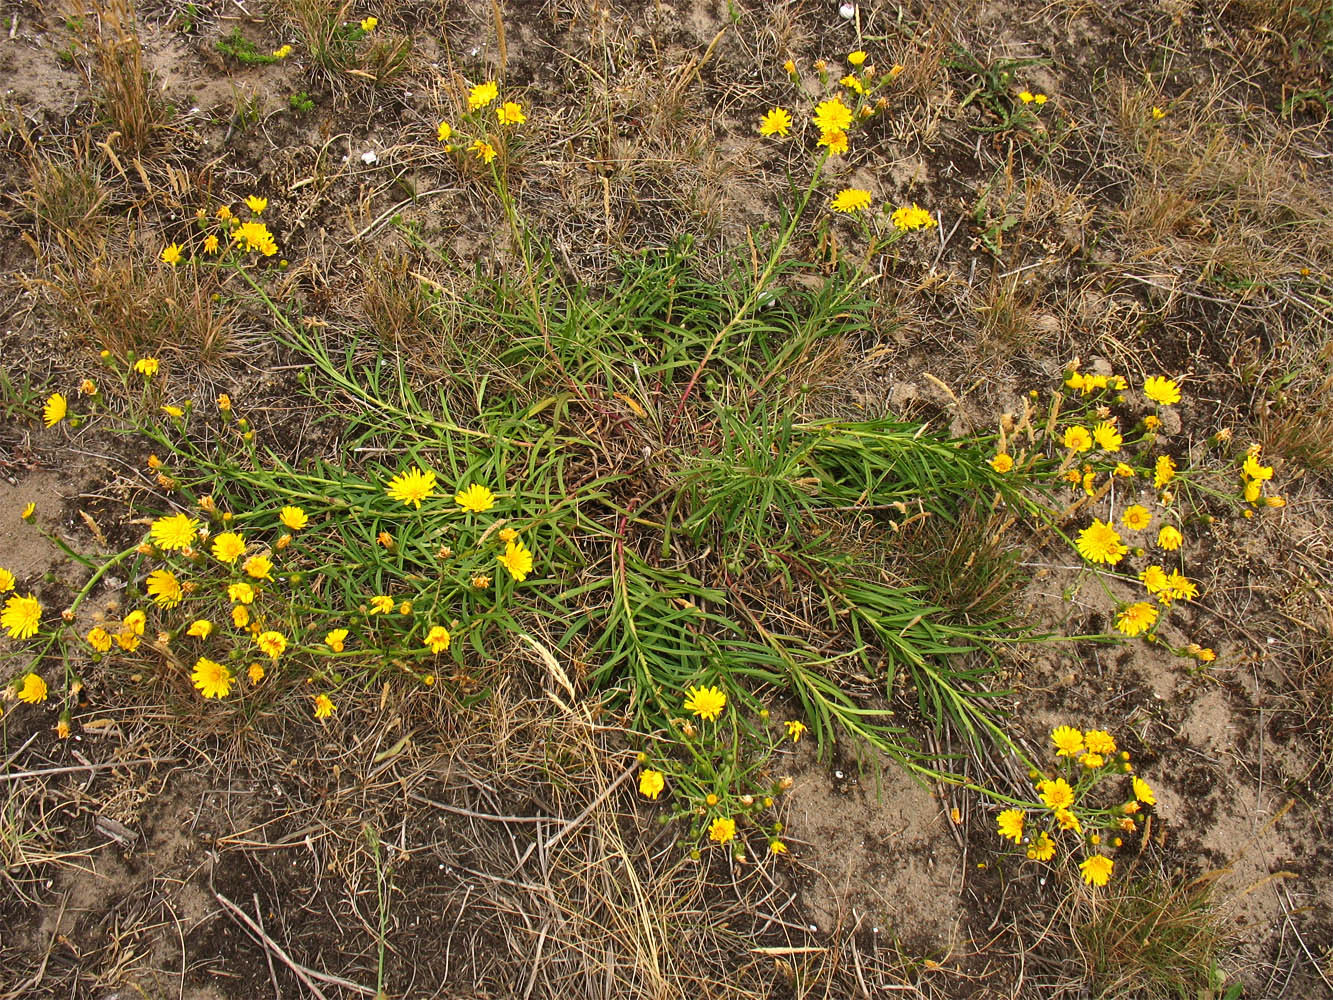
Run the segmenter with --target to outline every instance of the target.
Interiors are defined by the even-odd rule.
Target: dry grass
[[[97,11],[97,30],[89,35],[95,66],[95,77],[99,90],[99,105],[115,134],[106,141],[134,156],[146,151],[168,119],[167,103],[144,66],[142,46],[136,29],[134,13],[127,0],[113,0]]]

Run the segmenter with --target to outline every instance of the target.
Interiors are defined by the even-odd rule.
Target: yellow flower
[[[105,653],[110,650],[112,643],[112,637],[105,629],[100,626],[96,626],[87,633],[86,638],[90,646],[98,653]]]
[[[217,405],[219,410],[224,413],[229,413],[232,408],[232,403],[228,394],[222,393],[217,398]]]
[[[1109,755],[1116,753],[1116,744],[1113,737],[1107,731],[1097,730],[1088,730],[1085,734],[1085,742],[1089,752],[1101,755]]]
[[[1034,99],[1034,95],[1025,89],[1018,94],[1019,100],[1026,104],[1031,103]]]
[[[18,694],[20,700],[29,704],[35,704],[47,700],[48,689],[44,680],[38,674],[29,672],[24,678],[22,686]]]
[[[928,210],[919,207],[915,202],[908,206],[903,206],[897,209],[891,216],[891,221],[895,228],[903,233],[934,226],[938,223],[930,214]]]
[[[226,666],[205,657],[199,657],[192,673],[192,682],[204,698],[222,698],[228,695],[233,679],[231,672]]]
[[[252,213],[256,215],[261,215],[267,207],[268,202],[268,198],[252,195],[245,198],[245,203]]]
[[[274,238],[263,222],[249,221],[236,227],[232,237],[234,242],[244,244],[245,251],[258,251],[266,256],[272,256],[276,254],[277,248]]]
[[[214,630],[214,625],[209,619],[199,619],[192,622],[186,632],[186,635],[202,639],[206,639]]]
[[[1150,565],[1140,572],[1138,577],[1150,594],[1156,596],[1167,590],[1169,579],[1164,569],[1159,565]]]
[[[178,419],[184,416],[184,410],[178,407],[171,405],[164,405],[160,407],[162,413],[170,417]]]
[[[95,396],[98,391],[96,383],[92,379],[84,378],[80,384],[80,393],[84,395]]]
[[[314,717],[318,719],[330,718],[336,709],[336,706],[326,694],[318,694],[313,700],[313,705]]]
[[[769,842],[769,849],[770,853],[776,856],[784,855],[788,853],[788,849],[784,842],[776,839]]]
[[[247,582],[236,582],[228,586],[227,591],[230,600],[236,603],[247,605],[252,604],[255,599],[257,593],[254,587]]]
[[[177,243],[173,242],[161,251],[160,259],[165,263],[174,267],[182,258],[182,249]]]
[[[438,625],[431,628],[423,641],[425,645],[429,647],[432,653],[438,654],[447,650],[450,646],[451,636],[447,628]]]
[[[474,154],[486,164],[492,163],[497,158],[497,153],[494,147],[490,144],[480,139],[475,139],[467,149]]]
[[[718,817],[709,826],[709,839],[722,844],[728,843],[734,838],[736,829],[734,819],[727,817]]]
[[[646,797],[656,800],[665,786],[664,776],[660,771],[645,769],[640,772],[639,786],[639,792]]]
[[[378,19],[374,16],[370,16],[365,18],[360,22],[360,26],[363,31],[368,33],[374,31],[378,24]]]
[[[1074,793],[1072,788],[1065,779],[1059,778],[1054,780],[1043,780],[1037,786],[1039,796],[1045,805],[1053,810],[1067,809],[1074,804]]]
[[[1150,414],[1144,417],[1143,422],[1146,431],[1156,431],[1161,425],[1161,421],[1159,417],[1154,414]]]
[[[1042,831],[1034,842],[1029,847],[1027,857],[1032,860],[1049,861],[1055,853],[1055,843],[1046,831]]]
[[[844,131],[849,127],[853,119],[853,113],[843,102],[840,94],[817,105],[813,117],[814,124],[821,132]]]
[[[283,525],[293,531],[302,530],[308,523],[308,517],[300,506],[285,506],[280,511],[279,518]]]
[[[831,208],[835,211],[845,213],[852,213],[863,210],[870,206],[872,198],[871,192],[862,189],[846,188],[838,192],[831,204]]]
[[[1105,765],[1105,759],[1102,755],[1091,752],[1083,755],[1080,759],[1080,763],[1086,768],[1091,769],[1099,769]]]
[[[1172,525],[1165,525],[1160,530],[1158,534],[1157,543],[1162,549],[1169,551],[1174,551],[1180,548],[1183,541],[1183,537],[1180,531]]]
[[[210,234],[204,239],[203,248],[206,253],[211,255],[217,253],[219,249],[219,244],[218,237],[214,234]]]
[[[1063,436],[1063,444],[1065,448],[1078,453],[1090,450],[1092,446],[1092,438],[1086,428],[1078,425],[1067,427]]]
[[[476,110],[484,107],[496,99],[498,95],[498,86],[493,80],[476,85],[471,89],[468,98],[469,110]]]
[[[520,124],[526,123],[526,116],[523,111],[521,105],[515,102],[504,102],[497,111],[497,119],[501,126]]]
[[[398,500],[405,504],[414,506],[419,509],[423,500],[431,496],[436,486],[436,477],[433,472],[425,471],[414,465],[409,470],[391,479],[386,488],[387,495],[392,499]]]
[[[1155,120],[1160,120],[1166,116],[1167,112],[1163,109],[1157,106],[1153,106],[1151,110],[1151,117]]]
[[[1173,570],[1167,579],[1165,590],[1159,599],[1167,603],[1172,600],[1195,599],[1198,595],[1197,586],[1181,573]]]
[[[1138,776],[1132,777],[1132,787],[1134,796],[1137,801],[1146,805],[1155,805],[1156,801],[1154,792],[1148,784]]]
[[[486,487],[474,482],[465,489],[456,494],[455,501],[458,506],[472,513],[481,513],[493,508],[495,501],[494,494]]]
[[[255,642],[265,654],[275,660],[287,649],[287,640],[281,633],[270,630],[259,633],[255,638]]]
[[[325,634],[324,641],[331,651],[340,653],[344,651],[345,645],[345,641],[348,635],[348,629],[334,629]]]
[[[1121,522],[1127,530],[1140,531],[1146,529],[1151,522],[1151,513],[1141,505],[1136,504],[1126,508],[1122,515]]]
[[[1172,379],[1162,376],[1152,376],[1145,379],[1143,389],[1145,396],[1152,401],[1162,405],[1172,405],[1180,401],[1181,395],[1178,384]]]
[[[847,61],[850,65],[858,67],[865,63],[867,57],[867,53],[860,50],[850,52],[847,57]]]
[[[255,579],[264,579],[271,578],[273,564],[271,559],[264,555],[256,555],[245,560],[242,567],[243,571],[249,576]]]
[[[151,524],[150,535],[154,543],[160,548],[167,551],[183,549],[193,544],[196,539],[199,522],[182,513],[157,519]]]
[[[504,528],[499,531],[497,536],[500,542],[506,544],[518,538],[518,532],[511,528]]]
[[[760,120],[759,131],[762,136],[771,136],[776,135],[787,136],[792,125],[792,119],[789,111],[781,107],[774,107],[765,113]]]
[[[451,137],[453,133],[452,127],[446,120],[442,120],[438,123],[437,130],[437,140],[441,143],[447,142]]]
[[[223,204],[218,210],[216,214],[217,220],[225,222],[230,220],[233,218],[233,214],[229,207]]]
[[[15,578],[12,572],[0,567],[0,593],[5,593],[12,589],[15,584]]]
[[[1062,725],[1055,728],[1051,733],[1052,740],[1057,750],[1057,756],[1063,756],[1070,757],[1075,756],[1083,750],[1084,744],[1084,738],[1081,731],[1066,725]]]
[[[524,581],[532,569],[534,563],[532,554],[521,540],[507,542],[504,554],[498,557],[498,561],[509,573],[514,580],[518,582]]]
[[[1093,430],[1093,436],[1098,446],[1108,452],[1115,452],[1119,450],[1123,442],[1122,436],[1118,431],[1113,420],[1106,420],[1098,424]]]
[[[1154,474],[1154,487],[1160,489],[1174,479],[1176,467],[1169,455],[1161,455],[1156,459]]]
[[[471,585],[474,589],[482,590],[487,589],[491,586],[492,580],[490,575],[480,574],[472,577],[470,581]]]
[[[1033,99],[1035,104],[1039,106],[1043,105],[1047,102],[1048,98],[1044,93],[1037,93]]]
[[[1120,537],[1113,527],[1095,518],[1091,525],[1080,532],[1076,541],[1076,547],[1081,556],[1091,562],[1116,565],[1128,551],[1128,547],[1121,542]]]
[[[246,544],[242,536],[233,532],[222,532],[214,538],[211,551],[215,558],[225,563],[231,564],[244,553]]]
[[[1113,869],[1114,861],[1100,854],[1087,857],[1079,866],[1083,879],[1088,885],[1105,886],[1108,882]]]
[[[828,147],[830,155],[838,155],[845,154],[849,148],[849,142],[845,131],[837,129],[822,131],[817,144]]]
[[[721,689],[715,686],[708,687],[691,687],[684,702],[684,708],[695,715],[708,721],[715,721],[724,709],[727,701],[727,696]]]
[[[784,62],[783,67],[784,71],[789,75],[794,75],[796,71],[796,67],[794,61],[789,59]]]
[[[134,370],[146,377],[150,378],[158,374],[160,365],[158,359],[154,358],[141,358],[134,363]]]
[[[125,633],[137,636],[143,636],[145,631],[146,623],[146,616],[144,612],[140,610],[136,610],[125,616],[122,622],[122,627]]]
[[[807,726],[802,722],[798,720],[789,720],[784,722],[784,726],[793,743],[798,743],[801,735],[808,731]]]
[[[43,411],[43,420],[46,427],[51,428],[65,418],[67,411],[67,402],[63,394],[57,392],[51,394],[46,401]]]
[[[1120,613],[1116,621],[1116,628],[1125,635],[1132,637],[1137,636],[1151,628],[1158,618],[1158,611],[1155,606],[1146,602],[1136,602],[1125,607]]]
[[[293,50],[291,44],[285,44],[272,52],[272,56],[277,59],[282,60],[290,56],[290,55]]]
[[[149,574],[146,584],[146,592],[159,606],[170,609],[176,607],[181,601],[183,595],[181,585],[175,576],[170,571],[163,569],[158,569]]]
[[[865,94],[865,89],[859,78],[852,74],[849,74],[840,79],[840,84],[849,88],[859,94]]]
[[[1013,467],[1014,462],[1012,457],[1006,453],[998,453],[989,460],[989,463],[994,470],[1001,474],[1008,473]]]
[[[1247,478],[1260,481],[1267,481],[1272,479],[1274,471],[1273,467],[1263,465],[1259,462],[1257,454],[1248,454],[1242,465],[1242,473]]]
[[[265,675],[265,669],[259,662],[253,662],[249,664],[247,672],[249,678],[252,684],[259,684]]]
[[[1075,814],[1066,808],[1056,808],[1054,812],[1055,819],[1061,830],[1070,831],[1080,834],[1083,832],[1081,822]]]
[[[1025,813],[1020,809],[1008,809],[1001,812],[997,818],[997,828],[1000,836],[1011,840],[1015,843],[1021,843],[1023,833]]]

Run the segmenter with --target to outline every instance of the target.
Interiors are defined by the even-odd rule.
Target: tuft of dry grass
[[[143,153],[170,116],[167,104],[144,65],[142,48],[135,25],[134,12],[126,0],[110,0],[97,14],[98,30],[90,35],[99,93],[98,98],[99,107],[109,120],[116,145],[134,155]]]

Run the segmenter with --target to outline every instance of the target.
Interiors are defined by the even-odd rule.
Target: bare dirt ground
[[[1251,520],[1200,513],[1191,565],[1204,596],[1177,608],[1171,640],[1213,645],[1217,662],[1200,666],[1143,643],[1058,642],[1005,651],[1008,728],[1035,754],[1056,724],[1098,724],[1119,734],[1159,801],[1122,877],[1178,893],[1206,884],[1218,943],[1214,997],[1333,997],[1333,740],[1333,449],[1333,225],[1329,221],[1333,14],[1326,3],[1195,2],[863,4],[849,21],[830,3],[415,2],[344,10],[413,45],[402,69],[381,83],[316,68],[301,47],[296,3],[150,2],[135,12],[144,65],[170,111],[166,125],[137,153],[108,135],[94,36],[111,23],[107,13],[19,1],[0,11],[0,360],[7,382],[0,422],[0,565],[54,608],[87,574],[18,520],[24,506],[81,552],[140,535],[157,498],[143,442],[98,426],[44,430],[22,387],[72,386],[95,369],[104,337],[128,332],[117,287],[146,303],[165,294],[148,272],[203,195],[220,202],[266,192],[290,263],[279,292],[328,329],[355,330],[438,366],[451,350],[427,329],[397,328],[378,305],[393,291],[499,265],[496,207],[440,159],[434,128],[460,106],[460,81],[498,76],[533,109],[516,194],[571,274],[592,286],[606,279],[615,252],[691,237],[706,250],[744,245],[748,228],[773,223],[799,154],[760,141],[754,125],[767,107],[792,100],[784,59],[813,86],[813,64],[861,48],[905,70],[867,155],[836,168],[834,182],[932,208],[940,230],[873,277],[878,326],[815,378],[816,404],[928,420],[961,434],[990,430],[1034,389],[1048,394],[1072,364],[1181,377],[1180,452],[1202,457],[1218,429],[1265,446],[1288,506]],[[840,748],[823,761],[802,743],[773,762],[795,782],[782,810],[790,856],[740,865],[706,852],[701,862],[633,791],[634,756],[622,730],[578,703],[554,708],[536,660],[518,664],[477,704],[455,689],[373,687],[325,727],[275,711],[223,718],[151,678],[87,666],[70,738],[58,739],[54,713],[9,704],[0,720],[0,997],[242,999],[273,996],[388,997],[961,997],[1148,996],[1096,965],[1097,899],[1004,851],[985,801]],[[228,391],[292,461],[331,452],[337,440],[258,314],[228,313],[207,342],[177,328],[127,345],[163,357],[200,407]],[[1025,576],[1014,605],[1043,633],[1092,636],[1112,630],[1113,606],[1055,537],[1013,529]],[[993,131],[967,53],[1049,98],[1038,140]],[[922,733],[980,783],[1024,780],[1001,753]],[[263,53],[293,42],[291,59],[246,66],[216,49],[236,29]],[[95,196],[58,229],[44,199],[78,200],[56,169],[89,176]],[[107,579],[96,610],[118,608],[127,581]],[[1118,949],[1151,963],[1152,928]],[[0,683],[22,664],[0,638]],[[832,253],[855,253],[854,235],[835,228]]]

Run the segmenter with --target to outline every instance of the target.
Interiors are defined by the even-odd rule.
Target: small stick
[[[86,771],[96,771],[119,767],[178,762],[180,758],[168,757],[153,757],[123,761],[76,765],[40,770],[13,772],[0,774],[0,782],[15,780],[31,777],[38,777]]]
[[[215,890],[214,896],[234,918],[238,920],[267,948],[289,967],[305,986],[321,1000],[328,999],[314,983],[316,979],[334,985],[338,985],[362,995],[375,996],[375,991],[348,980],[311,969],[296,962],[239,907],[234,903]]]
[[[272,983],[275,993],[275,1000],[282,1000],[282,995],[273,963],[271,950],[265,948],[265,955]],[[259,925],[260,931],[264,932],[261,906],[257,892],[252,894],[252,900],[254,905],[256,920]]]

